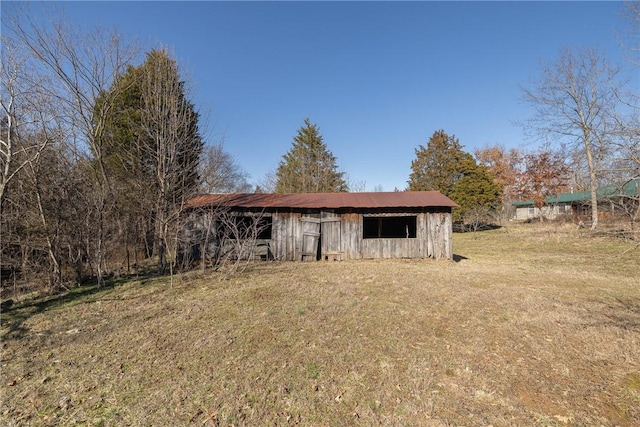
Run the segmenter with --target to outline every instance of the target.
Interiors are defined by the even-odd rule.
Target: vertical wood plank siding
[[[417,217],[416,238],[363,238],[363,213],[351,213],[327,212],[308,214],[297,212],[274,212],[272,216],[272,230],[271,249],[276,259],[285,260],[302,260],[302,253],[304,237],[303,217],[316,217],[321,219],[321,253],[340,254],[340,259],[385,258],[439,258],[452,259],[452,221],[450,212],[438,211],[432,212],[406,213]]]
[[[355,213],[343,213],[341,216],[342,237],[341,246],[344,259],[362,259],[362,254],[363,231],[362,228],[362,215]]]
[[[274,254],[275,259],[294,261],[301,257],[301,253],[300,222],[301,213],[279,212],[274,212],[272,218],[272,231],[271,248]]]
[[[429,247],[427,256],[434,258],[443,258],[450,259],[453,257],[452,246],[452,222],[451,215],[447,213],[434,212],[428,214],[427,227],[427,243]]]

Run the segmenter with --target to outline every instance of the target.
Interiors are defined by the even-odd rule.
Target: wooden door
[[[341,216],[332,212],[324,211],[321,214],[321,259],[326,260],[342,260],[341,239]]]
[[[307,215],[305,215],[300,218],[301,228],[301,238],[302,240],[301,249],[302,254],[301,261],[314,261],[318,259],[318,245],[320,238],[320,218]]]

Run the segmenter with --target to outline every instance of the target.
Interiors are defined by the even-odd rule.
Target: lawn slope
[[[577,425],[632,426],[640,423],[640,253],[623,241],[585,237],[572,228],[523,226],[474,234],[455,234],[456,262],[425,260],[374,260],[307,263],[262,263],[229,280],[192,273],[175,278],[172,287],[166,278],[124,282],[103,290],[78,291],[59,299],[20,304],[2,316],[2,371],[0,419],[6,425],[319,425],[401,425],[424,426],[465,425]]]

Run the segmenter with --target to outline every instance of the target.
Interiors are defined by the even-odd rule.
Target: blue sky
[[[276,168],[306,116],[319,125],[325,143],[338,159],[339,167],[359,189],[405,189],[416,148],[440,128],[458,137],[467,152],[491,144],[532,149],[536,143],[525,138],[521,127],[514,123],[530,116],[530,108],[521,102],[521,86],[527,86],[539,73],[541,61],[554,61],[561,47],[591,47],[603,50],[611,63],[622,63],[625,53],[618,40],[629,24],[620,16],[623,2],[66,2],[60,3],[71,23],[87,28],[98,25],[108,28],[117,27],[126,37],[138,39],[147,49],[162,46],[172,49],[192,87],[192,100],[209,121],[203,132],[209,141],[221,142],[255,183]],[[640,77],[635,72],[633,85],[640,90]]]

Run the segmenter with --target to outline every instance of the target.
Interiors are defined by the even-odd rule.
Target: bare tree
[[[53,292],[62,282],[62,266],[63,262],[62,245],[67,236],[64,229],[67,218],[65,204],[69,202],[68,198],[64,196],[68,187],[63,166],[64,160],[58,151],[54,147],[49,147],[42,154],[43,162],[30,162],[21,177],[28,186],[27,194],[31,196],[29,206],[23,210],[23,214],[31,210],[34,221],[27,223],[36,228],[32,236],[41,242],[37,246],[47,254],[47,259],[43,264],[48,264],[48,284],[49,292]],[[62,179],[57,178],[62,175]]]
[[[262,212],[248,212],[242,213],[234,212],[224,205],[214,205],[195,208],[189,208],[187,212],[181,216],[180,239],[177,262],[178,266],[183,269],[190,269],[198,260],[203,273],[206,268],[210,268],[228,277],[243,271],[250,265],[251,261],[259,259],[268,260],[273,258],[266,233],[270,226],[269,217]]]
[[[224,209],[217,218],[217,224],[219,248],[216,261],[216,265],[218,269],[224,270],[225,275],[232,275],[245,270],[251,261],[257,258],[271,259],[269,246],[260,241],[261,234],[268,227],[262,212],[239,215]]]
[[[56,138],[60,137],[51,109],[52,103],[46,92],[41,90],[42,77],[35,74],[29,68],[28,58],[23,51],[17,48],[11,39],[2,38],[2,62],[0,66],[1,93],[0,100],[0,107],[2,111],[0,141],[0,215],[8,186],[23,168],[38,161],[41,153]],[[31,137],[20,139],[21,135]]]
[[[623,231],[623,234],[627,235],[634,240],[638,240],[638,235],[637,224],[640,219],[640,178],[636,178],[618,184],[608,199],[612,209],[612,213],[615,212],[615,215],[629,221],[629,228],[628,233]]]
[[[630,221],[632,239],[637,239],[636,225],[640,217],[640,193],[638,189],[640,174],[640,93],[632,90],[627,93],[615,93],[619,100],[626,107],[628,112],[626,116],[620,115],[615,117],[617,138],[615,143],[618,156],[613,166],[616,171],[624,174],[622,178],[632,178],[628,180],[621,180],[616,183],[618,187],[617,194],[610,198],[610,203]],[[626,38],[627,42],[623,42],[629,53],[628,62],[632,70],[636,70],[640,65],[640,1],[636,0],[625,1],[625,7],[623,13],[629,24],[629,30]]]
[[[155,222],[159,261],[158,265],[161,272],[165,271],[167,265],[171,266],[167,259],[170,232],[177,236],[176,224],[186,200],[197,191],[198,175],[198,166],[203,147],[198,127],[198,113],[187,98],[184,82],[180,81],[177,64],[165,51],[152,51],[143,65],[144,74],[142,88],[143,109],[142,126],[149,140],[146,154],[153,164],[156,197]],[[177,237],[171,241],[177,242]]]
[[[622,13],[629,23],[628,43],[624,43],[630,55],[629,63],[633,66],[637,67],[640,66],[640,1],[636,0],[625,0],[625,6]]]
[[[65,132],[64,141],[71,144],[78,159],[85,157],[92,159],[87,164],[92,170],[93,193],[91,214],[93,218],[91,224],[94,229],[90,254],[95,260],[94,264],[99,283],[103,280],[104,273],[103,269],[107,251],[106,240],[109,233],[108,221],[114,208],[110,178],[105,165],[104,146],[104,128],[115,94],[100,97],[109,87],[114,79],[121,74],[138,54],[138,49],[133,45],[128,45],[116,31],[106,32],[98,28],[91,32],[83,33],[69,26],[52,11],[55,20],[48,26],[42,25],[34,20],[27,10],[17,6],[13,10],[3,9],[3,18],[5,26],[13,37],[17,46],[29,54],[40,72],[48,78],[40,87],[55,103],[57,117],[64,121],[62,128]]]
[[[2,248],[1,246],[3,264],[11,267],[13,271],[14,293],[18,290],[15,281],[19,278],[22,284],[28,284],[29,291],[39,291],[45,288],[50,293],[67,287],[66,283],[82,281],[83,262],[86,258],[83,241],[83,222],[86,215],[86,205],[81,198],[86,187],[83,183],[86,176],[78,165],[69,161],[69,157],[60,141],[53,140],[40,154],[38,160],[30,162],[16,175],[17,179],[6,193],[6,208],[1,219]],[[18,141],[33,139],[40,140],[46,137],[26,135],[21,137]]]
[[[200,167],[201,191],[204,193],[230,193],[235,192],[242,193],[251,192],[251,185],[247,182],[248,174],[240,168],[231,155],[225,151],[222,144],[209,144],[205,146]]]
[[[60,258],[56,243],[56,232],[48,221],[49,214],[43,192],[47,174],[37,173],[42,170],[42,156],[46,157],[47,172],[53,169],[48,152],[53,152],[52,147],[61,143],[64,133],[61,121],[56,113],[54,99],[44,87],[48,82],[47,76],[35,67],[28,53],[18,47],[12,38],[3,37],[2,43],[1,86],[0,106],[2,113],[0,125],[0,220],[1,224],[0,239],[0,255],[4,266],[6,257],[12,267],[15,284],[17,270],[25,274],[32,269],[27,268],[29,255],[36,251],[48,253],[47,259],[39,259],[38,264],[50,266],[47,276],[48,290],[53,290],[61,281]],[[24,219],[29,217],[28,212],[35,209],[37,213],[32,224],[39,233],[27,233],[34,228],[24,227]],[[6,212],[5,203],[12,192],[11,212]],[[24,203],[29,196],[34,196],[29,203]],[[19,185],[11,192],[15,180]]]
[[[354,179],[349,173],[345,172],[344,175],[344,179],[350,192],[366,192],[366,181]],[[377,185],[372,191],[374,192],[379,191],[383,191],[381,185]]]
[[[261,193],[274,193],[275,191],[278,180],[276,169],[272,169],[267,171],[261,180],[257,183],[256,188],[256,192]]]
[[[597,190],[602,169],[601,161],[608,153],[614,129],[614,119],[619,103],[615,93],[621,93],[623,84],[619,79],[619,69],[608,64],[603,55],[594,50],[576,50],[564,49],[556,62],[549,65],[543,65],[540,78],[531,89],[524,89],[524,97],[536,110],[527,127],[544,140],[559,144],[565,143],[574,151],[582,153],[586,160],[589,176],[589,187],[591,194],[592,216],[592,230],[598,226],[598,209]]]
[[[191,269],[198,261],[203,272],[205,271],[210,261],[219,259],[219,241],[217,229],[218,219],[227,209],[221,206],[205,206],[207,207],[190,208],[184,212],[180,217],[179,236],[179,243],[176,260],[176,264],[179,269],[185,271]]]
[[[621,169],[627,169],[631,172],[626,176],[640,177],[640,92],[631,90],[627,93],[617,93],[619,100],[627,107],[629,113],[626,117],[618,116],[616,118],[617,129],[619,138],[617,141],[620,155],[621,164],[615,165]],[[629,28],[627,48],[630,54],[628,64],[634,69],[640,68],[640,1],[637,0],[625,1],[625,8],[623,14],[629,24]]]

